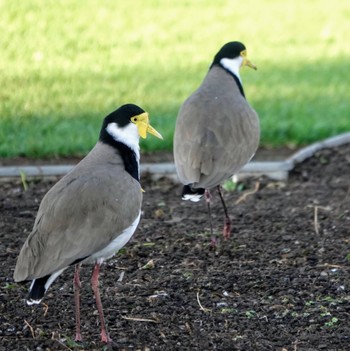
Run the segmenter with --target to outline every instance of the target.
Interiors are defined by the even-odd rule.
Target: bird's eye
[[[247,55],[247,54],[246,50],[244,50],[240,52],[240,54],[242,57],[246,57]]]
[[[137,117],[133,117],[132,120],[134,122],[135,122],[139,119]]]

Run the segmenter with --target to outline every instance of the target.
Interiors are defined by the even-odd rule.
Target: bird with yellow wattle
[[[101,341],[107,343],[111,342],[105,323],[99,288],[99,274],[102,263],[115,254],[129,241],[136,229],[141,218],[142,189],[140,183],[139,152],[139,137],[145,138],[148,132],[159,138],[163,138],[149,123],[148,113],[137,105],[125,104],[104,118],[98,142],[85,158],[80,161],[73,169],[54,185],[42,199],[33,228],[22,248],[18,257],[13,279],[18,282],[31,280],[27,305],[39,304],[50,286],[63,271],[71,266],[75,266],[74,282],[76,317],[76,341],[82,341],[80,317],[80,284],[79,271],[82,264],[89,263],[95,264],[91,280],[101,325]]]
[[[210,215],[210,189],[217,188],[225,213],[225,218],[223,234],[225,239],[229,238],[231,231],[231,222],[220,187],[221,183],[239,171],[254,155],[258,147],[260,135],[259,119],[257,114],[247,101],[245,95],[239,72],[241,67],[246,66],[256,69],[255,65],[248,59],[245,45],[240,42],[234,41],[225,44],[216,54],[208,72],[198,89],[185,100],[180,109],[177,118],[174,136],[174,158],[178,177],[183,184],[182,199],[197,202],[205,195]],[[211,232],[213,231],[210,217]]]

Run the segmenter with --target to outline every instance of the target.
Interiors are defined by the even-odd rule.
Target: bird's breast
[[[93,254],[83,261],[83,263],[93,263],[97,262],[97,261],[101,263],[107,259],[115,255],[120,249],[124,247],[131,238],[135,231],[140,221],[141,210],[136,218],[129,227],[126,228],[118,235],[105,247],[99,251]]]

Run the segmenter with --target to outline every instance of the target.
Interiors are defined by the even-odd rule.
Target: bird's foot
[[[101,342],[108,344],[112,343],[112,340],[104,329],[103,331],[102,329],[101,334]]]
[[[230,238],[231,234],[231,222],[229,218],[226,218],[225,221],[224,225],[223,234],[224,240],[228,240]]]
[[[78,342],[82,342],[82,340],[83,340],[80,332],[77,332],[75,337],[75,341]]]
[[[211,239],[211,240],[210,244],[211,248],[215,249],[217,248],[218,240],[216,236],[212,236]]]

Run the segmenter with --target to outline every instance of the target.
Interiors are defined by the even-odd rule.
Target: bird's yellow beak
[[[247,66],[256,70],[257,70],[257,68],[247,57],[247,52],[248,51],[244,50],[243,51],[242,50],[240,54],[243,58],[243,61],[242,66]]]
[[[147,134],[148,133],[149,133],[161,139],[163,139],[162,135],[152,127],[149,123],[149,116],[147,112],[142,113],[142,114],[132,117],[131,120],[132,123],[136,124],[139,134],[142,138],[146,138]]]

